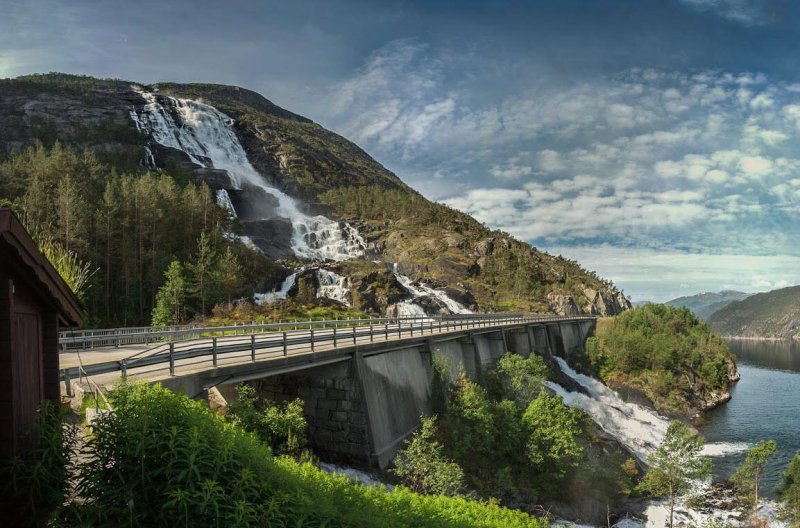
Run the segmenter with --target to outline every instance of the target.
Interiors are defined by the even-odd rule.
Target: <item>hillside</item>
[[[751,295],[743,292],[728,290],[717,292],[707,292],[689,296],[685,296],[674,299],[664,303],[669,306],[680,307],[686,307],[701,319],[706,320],[714,313],[734,301],[741,300]]]
[[[312,260],[349,257],[361,259],[359,266],[340,264],[332,267],[342,274],[349,290],[345,300],[355,308],[373,313],[388,306],[387,300],[362,293],[398,289],[388,265],[397,262],[397,272],[444,292],[471,309],[486,311],[510,310],[612,315],[630,306],[627,299],[609,282],[569,260],[544,253],[500,231],[492,231],[465,214],[427,200],[351,142],[309,120],[277,106],[255,92],[232,86],[162,83],[144,88],[128,82],[50,73],[0,81],[0,161],[28,169],[6,168],[13,181],[0,183],[0,196],[35,215],[36,209],[26,191],[34,169],[17,159],[39,142],[47,148],[59,144],[79,154],[86,148],[96,162],[84,209],[98,212],[84,221],[87,236],[75,245],[80,255],[100,268],[92,296],[102,287],[104,301],[90,300],[106,312],[105,323],[145,322],[169,257],[188,258],[194,247],[177,248],[161,256],[154,221],[142,227],[142,238],[151,229],[151,239],[130,248],[142,262],[129,271],[124,287],[113,288],[105,260],[118,254],[87,235],[99,230],[103,201],[113,200],[103,183],[112,173],[136,176],[155,171],[181,185],[205,184],[218,203],[222,192],[231,214],[230,226],[221,207],[186,235],[195,238],[197,229],[216,232],[221,237],[233,230],[268,258],[243,255],[250,273],[241,291],[273,291],[298,264],[320,266]],[[213,157],[231,146],[208,148],[208,142],[235,141],[246,152],[233,165],[220,163]],[[304,235],[313,251],[297,253],[298,219],[288,221],[286,200],[280,192],[297,199],[295,217],[301,218]],[[107,308],[119,289],[127,295],[139,289],[134,308]],[[206,126],[199,144],[192,138],[173,137],[193,127]],[[56,213],[46,223],[55,233],[68,232]],[[273,266],[259,276],[258,267],[278,261],[288,267]],[[164,120],[172,122],[175,133],[161,129]],[[308,283],[318,292],[318,280]],[[151,241],[152,256],[144,250]],[[229,128],[236,137],[224,137]],[[345,275],[356,267],[356,276]],[[199,115],[199,122],[185,124]]]
[[[734,302],[713,314],[708,321],[714,330],[721,335],[726,336],[761,338],[800,338],[800,286],[793,286],[750,296],[743,300]]]

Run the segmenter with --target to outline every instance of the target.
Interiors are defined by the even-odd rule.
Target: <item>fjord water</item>
[[[778,453],[768,464],[765,481],[768,494],[772,495],[788,462],[800,448],[800,435],[797,430],[800,423],[800,343],[790,341],[731,340],[728,347],[736,357],[741,379],[733,388],[731,401],[707,414],[705,424],[699,428],[708,442],[729,444],[735,446],[750,447],[762,440],[775,440],[778,445]],[[715,478],[724,478],[730,475],[745,457],[744,449],[733,449],[731,453],[713,458]]]

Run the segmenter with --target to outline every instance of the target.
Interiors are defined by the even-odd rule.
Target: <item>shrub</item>
[[[44,523],[51,513],[62,505],[69,489],[68,479],[72,466],[72,456],[76,441],[77,430],[75,426],[63,423],[58,407],[50,401],[44,401],[36,420],[24,436],[20,444],[24,446],[19,454],[15,456],[3,470],[0,488],[0,517],[6,519],[9,526]]]
[[[436,440],[436,417],[421,417],[421,427],[406,443],[404,448],[399,452],[395,461],[396,467],[393,471],[412,491],[428,494],[439,494],[449,496],[460,495],[464,489],[464,474],[459,465],[445,458],[442,445]]]
[[[580,411],[566,406],[559,396],[550,396],[543,392],[529,405],[523,417],[524,422],[528,429],[527,456],[533,467],[557,479],[565,476],[569,470],[575,466],[583,453],[579,440],[582,432],[584,415]]]
[[[243,384],[237,387],[238,399],[228,407],[228,416],[233,419],[244,428],[257,434],[261,439],[279,452],[298,455],[306,443],[307,422],[303,412],[304,402],[299,398],[289,402],[285,402],[282,407],[268,402],[262,404],[263,410],[258,409],[258,398],[255,390],[251,385]]]
[[[382,487],[369,487],[354,483],[345,477],[326,474],[309,463],[300,463],[288,457],[273,458],[269,448],[254,434],[210,411],[201,403],[170,392],[159,386],[123,386],[112,391],[111,402],[115,411],[99,420],[85,450],[87,461],[80,466],[79,487],[82,501],[73,503],[61,520],[63,526],[109,526],[113,525],[166,527],[187,526],[331,527],[444,528],[543,528],[545,523],[524,513],[466,499],[419,495],[401,486],[390,492]]]
[[[543,359],[537,355],[532,355],[527,358],[511,353],[507,353],[498,360],[496,372],[500,379],[505,393],[513,395],[514,399],[524,408],[539,394],[547,378],[547,367]]]

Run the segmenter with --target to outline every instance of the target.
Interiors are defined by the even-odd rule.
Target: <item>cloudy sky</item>
[[[661,300],[702,291],[728,289],[759,291],[800,283],[800,18],[798,2],[774,0],[570,0],[527,2],[510,0],[330,1],[171,1],[149,2],[0,0],[0,77],[47,71],[64,71],[152,82],[163,80],[217,82],[243,85],[352,139],[421,192],[547,250],[574,258],[620,285],[635,300]]]

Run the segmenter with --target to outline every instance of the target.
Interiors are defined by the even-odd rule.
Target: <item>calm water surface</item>
[[[707,422],[699,428],[709,442],[742,443],[751,446],[762,440],[775,440],[778,444],[778,453],[769,464],[766,480],[771,490],[776,486],[788,462],[800,448],[800,343],[793,341],[755,341],[733,340],[729,342],[730,351],[735,355],[742,380],[733,388],[731,401],[707,414]],[[729,476],[744,459],[744,452],[714,458],[714,472],[719,479]]]

